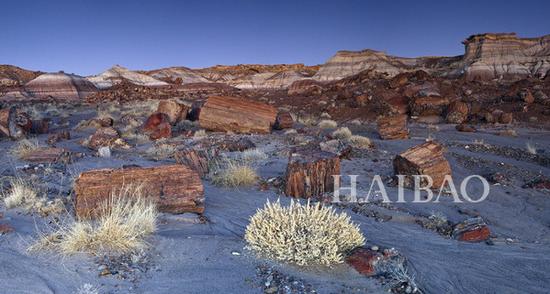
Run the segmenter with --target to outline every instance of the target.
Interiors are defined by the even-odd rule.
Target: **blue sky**
[[[260,63],[264,64],[285,63],[321,64],[338,50],[358,50],[367,48],[385,51],[389,54],[408,57],[432,55],[458,56],[464,52],[461,41],[471,34],[486,32],[517,32],[520,36],[531,37],[550,34],[550,1],[409,1],[312,1],[306,0],[284,1],[235,0],[219,1],[172,1],[168,0],[148,1],[79,1],[28,1],[3,1],[0,22],[0,64],[11,64],[34,70],[51,71],[62,70],[83,75],[96,74],[118,63],[131,69],[150,69],[171,66],[205,67],[218,64]]]

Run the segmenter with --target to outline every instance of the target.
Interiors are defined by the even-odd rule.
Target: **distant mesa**
[[[449,78],[463,78],[467,80],[507,80],[511,81],[527,78],[536,78],[543,79],[550,74],[550,35],[533,38],[520,38],[514,33],[485,33],[470,36],[463,41],[465,48],[464,55],[449,57],[424,57],[408,58],[389,55],[384,52],[367,49],[359,51],[339,51],[324,64],[316,66],[309,66],[302,64],[276,64],[270,65],[254,64],[220,65],[199,69],[193,69],[185,67],[170,67],[146,71],[132,71],[119,65],[114,66],[101,74],[84,78],[79,76],[62,73],[48,74],[23,69],[9,65],[0,65],[0,95],[23,99],[29,95],[36,97],[57,97],[65,99],[80,99],[98,91],[109,89],[114,93],[133,91],[133,86],[147,87],[147,95],[156,95],[165,87],[174,86],[185,92],[209,92],[223,85],[233,89],[264,89],[287,90],[292,94],[303,93],[314,94],[326,83],[354,76],[367,71],[392,77],[401,73],[414,72],[420,70],[436,77]],[[225,89],[225,93],[234,91]]]
[[[145,74],[128,70],[128,69],[119,65],[116,65],[104,72],[98,75],[86,78],[95,85],[99,89],[106,89],[123,82],[124,80],[136,85],[145,86],[167,86],[168,83],[154,78]]]
[[[49,98],[73,100],[83,99],[97,91],[96,87],[90,82],[83,77],[76,75],[61,72],[57,73],[49,73],[43,74],[28,82],[24,87],[25,91],[32,96],[38,98]]]

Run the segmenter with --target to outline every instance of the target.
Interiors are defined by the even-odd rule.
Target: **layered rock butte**
[[[547,77],[550,70],[550,35],[534,38],[520,38],[514,33],[488,33],[469,36],[464,42],[466,54],[452,57],[428,57],[406,58],[389,55],[383,52],[371,50],[353,51],[339,51],[324,64],[317,66],[307,66],[303,64],[288,64],[268,65],[250,64],[230,66],[221,65],[200,69],[191,69],[184,67],[173,67],[147,71],[132,71],[117,65],[101,74],[84,78],[79,76],[61,73],[51,74],[44,74],[6,65],[0,66],[0,97],[31,98],[83,99],[97,92],[102,93],[92,100],[117,96],[103,92],[112,90],[120,92],[122,87],[127,92],[136,92],[135,96],[149,97],[207,93],[226,94],[234,89],[252,90],[269,89],[278,90],[291,89],[295,93],[300,92],[302,86],[307,84],[309,88],[318,88],[325,84],[354,76],[366,71],[376,74],[382,74],[389,78],[403,73],[421,70],[435,78],[489,81],[514,81],[527,78],[543,79]],[[307,82],[295,84],[298,80]],[[132,85],[138,86],[142,88],[132,88]],[[219,87],[223,84],[229,88]],[[294,84],[300,87],[290,87]]]

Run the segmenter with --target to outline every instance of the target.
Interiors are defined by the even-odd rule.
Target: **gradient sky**
[[[533,37],[550,33],[550,1],[458,1],[311,1],[307,0],[277,1],[230,0],[224,1],[162,1],[84,1],[76,0],[54,1],[2,1],[0,23],[0,64],[11,64],[34,70],[51,71],[62,70],[83,75],[96,74],[118,63],[131,69],[150,69],[171,66],[205,67],[218,64],[260,63],[264,64],[289,63],[321,64],[339,50],[358,50],[367,48],[385,51],[389,54],[408,57],[432,55],[458,56],[464,52],[461,41],[471,34],[486,32],[517,32],[520,36]]]

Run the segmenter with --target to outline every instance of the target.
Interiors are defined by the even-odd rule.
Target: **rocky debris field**
[[[524,122],[514,112],[512,121],[498,121],[506,112],[488,112],[485,103],[475,112],[473,102],[451,107],[434,101],[420,102],[413,93],[401,113],[399,104],[377,104],[376,99],[353,94],[344,98],[335,97],[334,103],[366,102],[363,106],[349,105],[350,109],[388,109],[392,114],[378,119],[367,115],[344,119],[337,105],[308,109],[304,98],[278,103],[275,98],[213,96],[204,94],[200,97],[91,104],[81,103],[6,103],[0,110],[0,148],[2,201],[0,205],[0,293],[189,293],[222,292],[237,293],[515,293],[546,293],[550,261],[550,165],[550,130]],[[336,212],[347,214],[367,241],[358,247],[347,251],[332,265],[300,265],[278,261],[253,251],[246,236],[251,217],[269,201],[289,205],[294,198],[334,207]],[[483,175],[490,183],[490,193],[482,203],[454,202],[450,190],[444,190],[438,202],[413,203],[412,174],[432,175],[435,186],[445,182],[444,175],[450,175],[457,186],[471,174]],[[421,72],[384,81],[373,78],[367,82],[341,81],[348,88],[376,89],[379,82],[403,91],[436,97],[445,89],[443,80],[437,89],[418,87]],[[154,214],[150,228],[129,218],[122,223],[112,216],[135,208],[114,201],[114,195],[135,195],[124,186],[135,183],[155,208],[144,202],[138,212],[143,220]],[[357,175],[357,199],[365,199],[377,177],[387,192],[388,202],[380,192],[371,194],[368,202],[349,203],[351,195],[342,190],[338,203],[333,203],[334,174],[341,175],[341,187],[349,187],[349,175]],[[479,182],[471,181],[467,192],[478,196],[483,189]],[[460,123],[470,123],[476,132],[465,132],[455,127]],[[404,175],[405,192],[400,197],[397,174]],[[64,242],[81,233],[90,238],[75,242]],[[313,88],[317,94],[342,90]],[[532,102],[535,109],[547,107],[546,103]],[[438,118],[435,122],[417,119],[422,116]],[[317,105],[322,99],[308,99]],[[76,221],[77,227],[65,227]]]

